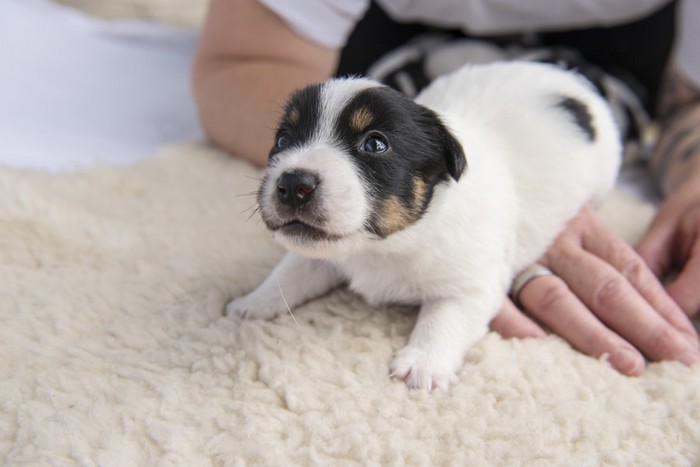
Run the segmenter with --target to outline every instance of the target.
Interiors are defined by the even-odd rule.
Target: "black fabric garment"
[[[578,51],[583,58],[625,81],[638,95],[650,114],[654,113],[661,79],[672,48],[674,37],[676,0],[644,18],[631,23],[612,27],[604,27],[558,32],[541,33],[534,36],[480,36],[479,39],[492,41],[498,45],[505,46],[519,43],[527,46],[564,47]],[[442,30],[416,23],[406,24],[394,21],[373,1],[363,19],[357,24],[341,54],[337,75],[342,76],[365,73],[370,66],[385,54],[405,44],[417,36],[432,32],[440,32],[456,38],[470,37],[459,31],[451,30]]]

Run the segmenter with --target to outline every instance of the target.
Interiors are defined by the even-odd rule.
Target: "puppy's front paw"
[[[457,377],[450,365],[445,359],[441,359],[418,347],[414,346],[407,346],[398,352],[390,367],[391,376],[404,380],[410,388],[424,389],[430,392],[435,388],[447,390],[451,384],[457,383]]]
[[[246,319],[255,319],[270,320],[275,318],[281,314],[283,310],[280,306],[284,307],[284,303],[280,300],[271,299],[271,297],[262,299],[254,295],[254,293],[246,296],[237,298],[228,303],[225,310],[226,317],[237,316]]]

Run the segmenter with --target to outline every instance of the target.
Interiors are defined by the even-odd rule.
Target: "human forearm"
[[[676,191],[687,182],[693,180],[700,182],[700,91],[685,80],[677,73],[672,73],[669,77],[662,96],[662,131],[651,162],[651,170],[657,180],[663,194],[667,196]]]
[[[194,89],[202,125],[207,135],[214,143],[237,156],[245,158],[258,165],[264,165],[267,160],[267,155],[273,142],[273,130],[278,119],[281,107],[290,93],[297,88],[326,78],[314,70],[287,64],[263,62],[209,64],[195,75]]]
[[[333,74],[338,57],[338,51],[320,46],[302,37],[287,26],[282,20],[256,0],[211,0],[208,15],[202,33],[193,69],[193,88],[203,128],[212,141],[235,155],[248,159],[260,165],[266,162],[267,153],[272,143],[272,129],[276,125],[281,105],[292,91],[300,87],[325,80]]]

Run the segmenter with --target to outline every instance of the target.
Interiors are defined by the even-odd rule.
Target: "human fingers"
[[[638,375],[643,371],[645,363],[642,355],[630,344],[608,328],[573,294],[567,285],[561,278],[554,275],[536,277],[520,289],[519,298],[520,302],[532,315],[583,353],[597,358],[605,354],[609,355],[608,359],[611,365],[623,375]]]
[[[689,233],[696,232],[692,237],[697,236],[698,219],[700,215],[700,186],[690,183],[671,195],[660,207],[646,233],[638,243],[635,249],[657,276],[661,277],[670,272],[678,263],[683,261],[683,248],[679,248],[678,242],[684,237],[690,239]],[[686,241],[685,249],[688,249],[690,242]]]
[[[700,184],[691,181],[675,192],[663,203],[649,229],[636,248],[640,255],[650,266],[658,276],[662,277],[675,269],[680,269],[680,274],[667,288],[668,293],[678,304],[687,315],[691,316],[697,313],[700,306],[700,289],[697,285],[700,281],[700,272],[698,264],[700,253]]]
[[[506,298],[503,303],[502,307],[497,316],[491,321],[490,326],[492,330],[498,333],[505,338],[534,338],[545,337],[546,334],[541,327],[528,317],[515,306],[510,299]]]
[[[700,280],[700,238],[696,237],[688,258],[678,276],[668,285],[667,289],[668,293],[688,316],[693,316],[700,311]]]
[[[605,326],[653,360],[678,360],[690,365],[700,360],[700,353],[697,348],[697,340],[675,327],[641,294],[637,290],[623,274],[606,261],[580,248],[570,246],[562,248],[559,254],[552,257],[550,266],[566,283],[581,301]],[[658,303],[658,297],[651,300]]]
[[[700,342],[694,327],[678,304],[666,291],[658,278],[648,267],[644,260],[625,242],[620,238],[591,212],[584,214],[589,217],[585,229],[582,229],[581,244],[583,251],[591,252],[592,257],[580,254],[580,259],[594,269],[597,258],[602,260],[597,268],[608,283],[597,282],[600,296],[592,296],[588,304],[604,312],[609,304],[605,301],[619,300],[618,306],[640,306],[639,311],[641,317],[646,319],[647,326],[660,325],[662,320],[674,327],[694,348],[698,348]],[[617,329],[623,336],[639,334],[636,329],[625,323],[622,329]],[[673,358],[673,352],[659,358]],[[635,311],[629,309],[630,318]],[[663,337],[658,345],[664,345]],[[655,357],[647,353],[651,358]],[[661,320],[655,318],[660,316]]]
[[[649,228],[637,245],[635,249],[640,256],[655,275],[660,278],[665,276],[672,269],[674,261],[673,256],[673,247],[677,225],[661,212],[659,212]]]

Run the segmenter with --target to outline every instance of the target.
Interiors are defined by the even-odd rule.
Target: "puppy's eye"
[[[387,141],[382,135],[373,134],[366,138],[363,142],[361,148],[363,151],[371,153],[383,153],[387,151],[389,146]]]
[[[279,134],[276,141],[276,148],[280,149],[284,149],[289,147],[292,143],[292,139],[290,135],[288,133],[284,132],[280,134]]]

